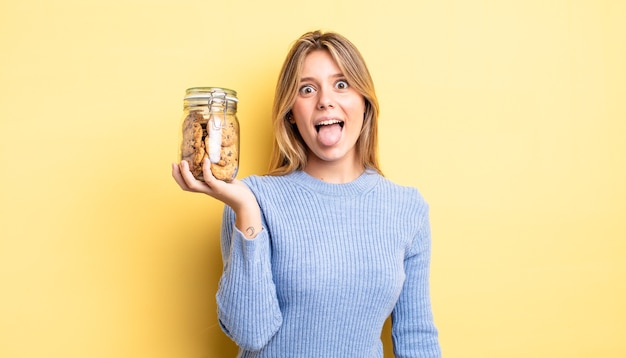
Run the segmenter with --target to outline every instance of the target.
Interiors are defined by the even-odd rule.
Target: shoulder
[[[287,175],[280,176],[262,175],[254,175],[242,179],[242,182],[247,185],[254,194],[259,202],[281,202],[290,199],[293,195],[294,185]]]
[[[396,184],[388,179],[384,179],[380,185],[386,187],[387,192],[385,196],[391,197],[392,203],[396,208],[396,213],[400,216],[404,218],[405,222],[418,232],[424,230],[428,231],[429,224],[430,210],[429,204],[417,187]]]
[[[400,219],[403,225],[406,235],[402,235],[406,247],[407,257],[428,247],[430,238],[429,204],[417,187],[398,184],[386,178],[380,181],[376,192],[379,197],[376,201],[385,203],[390,210],[390,214]]]
[[[277,190],[289,185],[289,181],[288,176],[282,176],[260,175],[252,175],[241,180],[254,191],[257,190],[265,191],[266,190]]]
[[[383,178],[380,182],[379,187],[380,191],[391,198],[399,205],[405,205],[410,207],[421,208],[424,210],[428,210],[428,203],[418,188],[411,186],[401,185],[394,182],[387,178]]]

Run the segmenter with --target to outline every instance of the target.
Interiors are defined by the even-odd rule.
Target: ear
[[[293,113],[290,111],[289,111],[286,116],[286,118],[291,124],[295,124],[295,120],[293,116]]]

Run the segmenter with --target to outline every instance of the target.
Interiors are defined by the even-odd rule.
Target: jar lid
[[[217,100],[221,99],[229,101],[238,102],[237,95],[236,91],[227,88],[217,87],[194,87],[186,89],[186,93],[185,100],[208,99]]]

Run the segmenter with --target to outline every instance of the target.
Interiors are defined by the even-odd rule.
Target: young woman
[[[352,43],[339,34],[316,31],[302,35],[293,45],[280,72],[273,110],[274,146],[268,175],[250,177],[228,183],[216,180],[205,161],[203,182],[194,179],[187,163],[173,164],[172,175],[183,190],[207,194],[225,203],[221,239],[224,268],[217,294],[219,320],[224,332],[240,346],[239,357],[383,357],[381,330],[386,319],[391,314],[394,349],[397,357],[440,357],[441,353],[431,308],[429,286],[431,238],[427,204],[416,189],[397,185],[382,176],[377,159],[377,134],[378,104],[372,79],[361,55]]]

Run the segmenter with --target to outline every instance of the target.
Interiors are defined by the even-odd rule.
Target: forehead
[[[337,63],[327,50],[314,50],[306,55],[303,62],[301,77],[307,77],[317,75],[340,75],[342,71]]]

